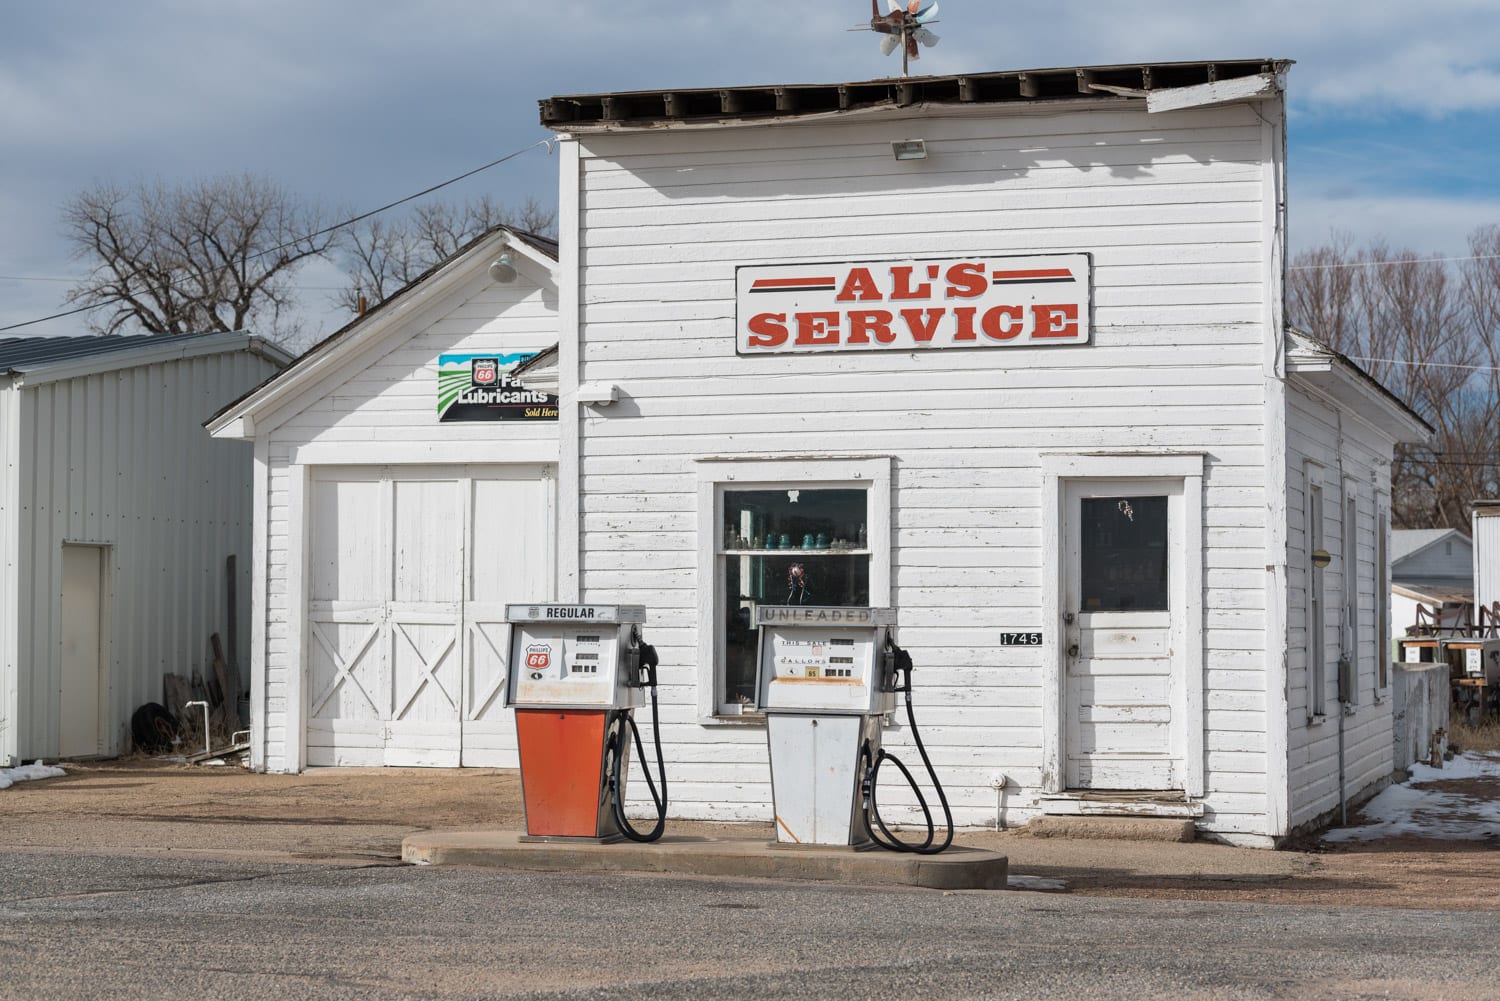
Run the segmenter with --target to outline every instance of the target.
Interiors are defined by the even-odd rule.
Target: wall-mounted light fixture
[[[897,141],[892,143],[893,154],[896,161],[919,160],[926,159],[928,155],[924,140],[920,139]]]
[[[501,254],[489,267],[489,275],[494,281],[504,284],[513,282],[517,276],[512,253],[507,247]]]
[[[1320,570],[1329,566],[1331,562],[1331,555],[1327,550],[1319,548],[1315,550],[1311,553],[1311,561],[1314,567]]]

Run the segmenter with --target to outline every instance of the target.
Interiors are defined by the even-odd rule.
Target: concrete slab
[[[1189,819],[1113,816],[1066,815],[1037,817],[1026,826],[1026,832],[1036,837],[1052,838],[1135,840],[1184,843],[1194,841],[1196,832],[1194,821]]]
[[[424,832],[404,838],[401,855],[406,862],[544,871],[625,872],[787,879],[878,885],[899,885],[940,889],[1006,889],[1008,865],[1005,855],[982,849],[954,846],[939,855],[925,856],[903,853],[825,848],[783,848],[762,841],[718,839],[668,835],[653,844],[622,843],[606,844],[521,841],[518,832],[486,830]]]

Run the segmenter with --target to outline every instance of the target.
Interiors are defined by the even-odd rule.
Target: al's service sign
[[[532,352],[506,354],[444,354],[439,357],[438,382],[438,415],[441,422],[520,420],[553,421],[558,419],[558,401],[556,396],[529,389],[511,379],[509,372],[522,362],[534,356]]]
[[[899,261],[740,266],[737,270],[737,352],[742,355],[794,352],[903,350],[1088,344],[1091,336],[1091,256],[1083,253],[1020,257],[964,257]]]

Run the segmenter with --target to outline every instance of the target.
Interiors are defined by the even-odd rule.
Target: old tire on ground
[[[165,707],[157,703],[147,703],[138,708],[133,715],[131,722],[134,745],[137,750],[149,753],[155,753],[170,749],[176,733],[176,721]]]

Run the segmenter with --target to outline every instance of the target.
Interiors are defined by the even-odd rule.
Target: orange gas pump
[[[566,605],[508,605],[506,618],[510,626],[510,670],[506,688],[506,705],[515,709],[526,825],[524,840],[647,841],[658,839],[664,829],[667,798],[656,709],[656,653],[640,636],[646,610],[640,606]],[[646,689],[651,695],[660,789],[641,755],[641,764],[658,816],[654,829],[644,834],[632,828],[623,811],[631,741],[640,742],[633,715]]]

